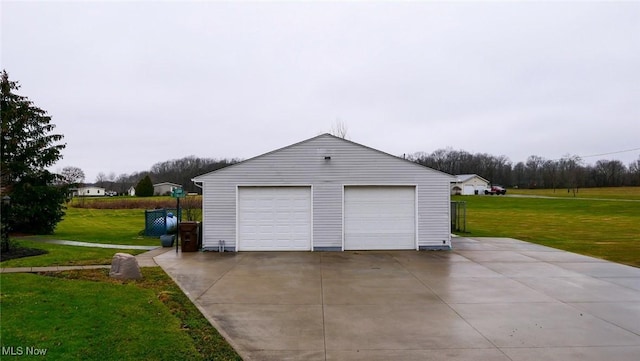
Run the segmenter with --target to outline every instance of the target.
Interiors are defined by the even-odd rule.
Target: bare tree
[[[104,172],[100,172],[96,177],[96,178],[95,182],[97,186],[102,187],[104,187],[104,185],[107,180],[106,174]]]
[[[637,160],[629,164],[629,168],[630,184],[633,185],[640,185],[640,156]]]
[[[529,181],[529,188],[533,188],[544,187],[542,172],[543,165],[545,164],[546,160],[542,157],[534,155],[528,157],[526,164],[526,171],[527,177]]]
[[[419,152],[408,156],[408,159],[425,166],[451,174],[477,174],[489,180],[494,184],[498,184],[511,185],[512,163],[505,155],[495,156],[484,153],[478,153],[474,154],[461,150],[454,150],[449,147],[442,149],[438,149],[430,154]]]
[[[85,179],[85,175],[82,169],[72,166],[68,166],[63,168],[61,172],[62,182],[67,185],[81,185]]]
[[[127,189],[128,181],[127,182],[128,175],[124,173],[122,173],[117,177],[115,181],[118,185],[118,190],[117,190],[119,194],[123,194],[126,193]]]
[[[193,177],[218,169],[225,167],[240,161],[236,159],[221,159],[199,158],[193,156],[189,156],[184,158],[171,160],[155,164],[151,167],[150,172],[152,179],[159,182],[173,182],[182,185],[184,190],[188,192],[197,192],[200,190],[190,181]]]
[[[582,160],[579,156],[567,154],[563,158],[559,160],[559,168],[561,181],[563,182],[566,187],[568,192],[573,191],[573,195],[575,198],[577,191],[578,193],[580,171]]]
[[[513,184],[519,188],[520,187],[525,187],[528,185],[526,181],[526,167],[524,163],[525,162],[519,162],[513,167],[512,178]]]
[[[347,139],[348,128],[347,127],[345,123],[339,119],[338,118],[332,127],[330,133],[335,136],[343,139]]]
[[[596,179],[596,185],[601,186],[618,186],[622,185],[623,180],[623,176],[626,171],[626,167],[621,161],[617,160],[598,160],[595,165]]]
[[[182,205],[183,214],[187,221],[201,221],[202,216],[199,210],[203,208],[202,207],[201,202],[202,200],[200,196],[192,195],[187,195],[187,197],[183,198]]]

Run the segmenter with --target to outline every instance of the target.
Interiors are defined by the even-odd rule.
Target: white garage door
[[[476,188],[472,185],[464,185],[464,189],[462,194],[465,195],[474,195],[475,189]]]
[[[311,250],[311,192],[310,187],[240,187],[238,197],[238,250],[243,251],[272,251],[295,250]]]
[[[416,249],[415,230],[415,187],[381,187],[366,187],[355,186],[345,187],[344,200],[344,250],[355,250]]]

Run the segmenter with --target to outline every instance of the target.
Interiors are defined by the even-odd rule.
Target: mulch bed
[[[19,247],[12,247],[8,252],[4,252],[0,253],[0,263],[7,260],[28,257],[35,256],[49,253],[48,251],[40,249],[30,248],[17,246]]]

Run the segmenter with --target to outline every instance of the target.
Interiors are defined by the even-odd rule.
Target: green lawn
[[[146,251],[140,250],[127,250],[102,248],[84,247],[60,245],[45,243],[32,240],[22,239],[17,241],[20,246],[47,250],[50,253],[36,256],[8,260],[0,263],[0,267],[33,267],[56,266],[100,265],[111,264],[114,254],[119,252],[136,255]]]
[[[0,263],[0,267],[21,267],[36,266],[110,264],[114,254],[118,252],[137,254],[143,252],[136,250],[126,250],[68,246],[49,244],[37,241],[41,239],[51,239],[68,240],[106,244],[145,245],[160,246],[160,238],[140,236],[144,228],[144,209],[102,209],[68,208],[65,217],[57,226],[54,234],[33,236],[15,240],[20,245],[26,247],[44,249],[50,252],[44,255],[11,260]]]
[[[48,250],[50,254],[21,259],[11,260],[0,263],[1,267],[11,267],[65,265],[110,264],[112,256],[117,252],[139,254],[141,251],[62,246],[43,243],[36,240],[56,239],[108,244],[160,246],[160,241],[158,237],[146,237],[142,235],[145,225],[145,209],[101,209],[68,207],[64,218],[57,226],[54,233],[50,235],[41,235],[25,237],[17,240],[20,245],[27,247],[44,249]],[[123,201],[136,201],[135,197]],[[107,202],[111,198],[105,198],[102,202]],[[198,213],[202,212],[198,209],[193,211]]]
[[[47,350],[46,360],[116,360],[127,359],[152,360],[241,360],[238,356],[181,291],[160,268],[142,268],[144,280],[123,282],[108,278],[108,269],[61,272],[46,275],[24,274],[0,274],[1,325],[0,341],[1,347],[33,347]],[[606,200],[563,198],[534,198],[493,196],[457,196],[452,199],[467,201],[467,236],[511,237],[640,267],[640,203],[623,199],[640,199],[640,186],[632,189],[580,190],[580,197],[610,199]],[[138,235],[144,226],[144,210],[77,209],[69,207],[67,215],[50,238],[117,244],[157,245],[159,241],[154,238],[145,238]],[[50,254],[3,262],[1,267],[110,263],[112,255],[120,250],[53,245],[30,240],[21,240],[24,246],[47,249]],[[530,195],[553,196],[537,189]],[[20,360],[43,359],[20,356]],[[134,255],[140,251],[123,250]],[[521,191],[509,190],[509,195]],[[2,359],[12,359],[3,354]]]
[[[490,196],[454,196],[452,200],[467,201],[467,232],[460,235],[472,237],[510,237],[625,264],[640,267],[640,202],[634,201],[561,198],[533,198]],[[603,194],[599,194],[593,198],[601,198]]]
[[[580,188],[574,195],[573,190],[568,191],[566,188],[554,189],[508,189],[507,194],[542,196],[569,198],[588,198],[609,199],[632,200],[640,200],[640,187],[608,187],[604,188]]]
[[[20,360],[43,359],[43,356],[26,357],[27,347],[47,350],[46,359],[59,360],[240,360],[239,356],[209,323],[169,277],[158,267],[142,269],[144,280],[123,282],[108,277],[108,269],[57,272],[44,275],[24,274],[0,274],[1,333],[0,342],[3,349],[23,352]],[[48,250],[48,254],[1,262],[1,267],[19,267],[65,265],[110,264],[115,252],[138,254],[145,251],[68,246],[43,243],[37,239],[57,239],[114,244],[159,245],[159,239],[143,237],[138,234],[144,227],[144,209],[91,209],[69,208],[64,220],[58,224],[55,234],[23,238],[16,240],[21,246]],[[19,359],[3,353],[2,359]]]
[[[53,235],[41,236],[51,239],[74,240],[88,242],[112,244],[141,245],[159,245],[159,239],[154,237],[145,237],[140,234],[144,230],[145,224],[144,209],[94,209],[78,208],[68,207],[64,218],[57,226]]]
[[[30,357],[24,356],[12,358],[3,353],[2,359],[35,360],[39,359],[56,360],[241,360],[234,351],[163,271],[159,267],[143,268],[144,280],[126,282],[110,279],[107,270],[90,270],[52,273],[47,276],[32,274],[0,274],[1,285],[2,323],[0,342],[3,349],[13,348],[25,352],[27,347],[46,350],[46,358],[39,356]]]

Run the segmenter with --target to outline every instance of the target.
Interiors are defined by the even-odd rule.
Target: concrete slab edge
[[[236,344],[234,340],[225,332],[223,327],[216,322],[216,320],[211,317],[207,314],[202,306],[195,300],[192,297],[181,285],[176,278],[175,278],[160,265],[159,265],[163,270],[172,280],[189,299],[192,303],[199,311],[218,332],[231,346],[240,356],[243,360],[247,361],[251,361],[255,359],[250,357],[240,345]]]

